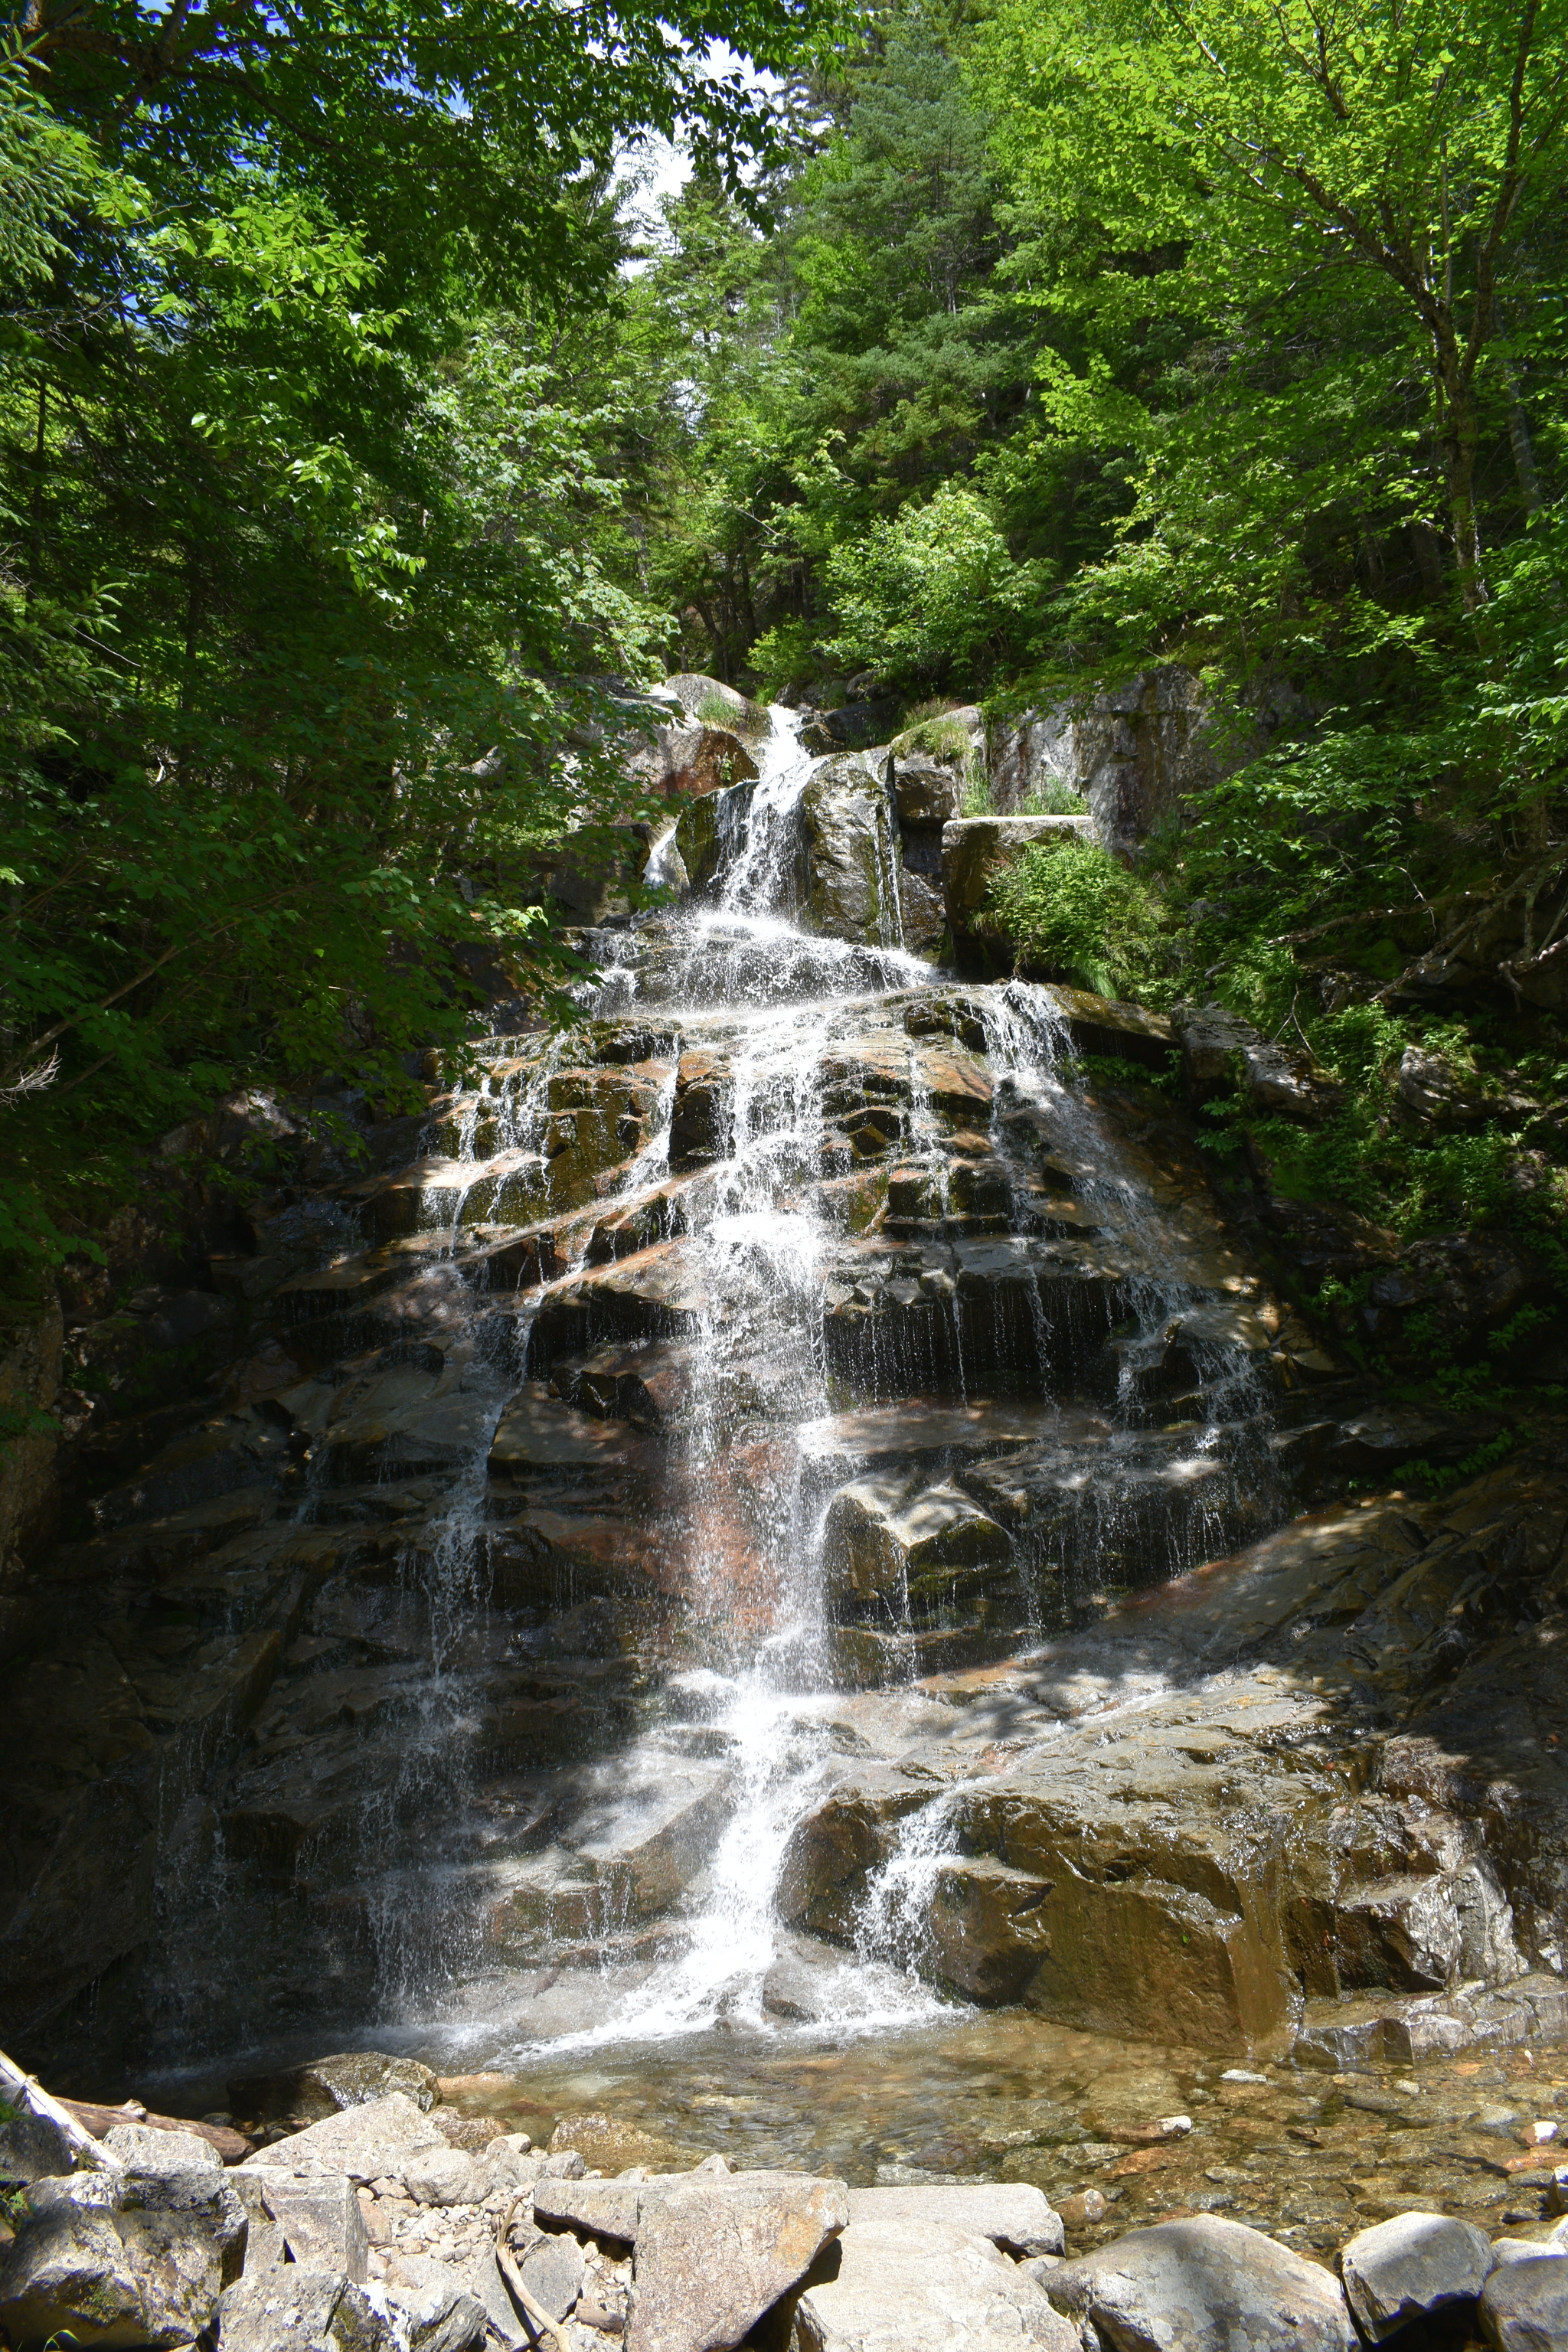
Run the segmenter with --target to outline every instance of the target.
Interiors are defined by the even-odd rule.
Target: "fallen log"
[[[256,2144],[246,2136],[229,2127],[150,2113],[136,2101],[129,2101],[117,2107],[64,2098],[54,2103],[82,2127],[96,2144],[115,2124],[138,2123],[156,2130],[184,2132],[196,2136],[210,2144],[225,2164],[237,2164],[254,2152]]]

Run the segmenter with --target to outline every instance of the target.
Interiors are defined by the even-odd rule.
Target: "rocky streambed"
[[[207,2345],[237,2352],[460,2352],[544,2342],[575,2352],[623,2339],[632,2352],[716,2352],[724,2346],[900,2352],[1037,2344],[1069,2352],[1171,2343],[1211,2347],[1458,2344],[1478,2334],[1501,2352],[1558,2342],[1568,2305],[1568,2220],[1542,2221],[1521,2205],[1519,2142],[1546,2152],[1555,2120],[1487,2095],[1479,2065],[1384,2090],[1363,2070],[1303,2105],[1300,2084],[1258,2070],[1200,2068],[1186,2085],[1191,2113],[1148,2114],[1173,2078],[1129,2062],[1099,2082],[1095,2142],[1037,2095],[1029,2126],[1002,2134],[1001,2177],[958,2179],[882,2165],[874,2186],[826,2171],[699,2157],[605,2111],[563,2116],[543,2145],[512,2125],[518,2088],[499,2074],[439,2081],[417,2064],[368,2055],[332,2058],[235,2086],[234,2095],[276,2115],[253,2147],[227,2126],[97,2117],[97,2139],[36,2091],[0,2136],[9,2221],[0,2251],[0,2330],[22,2352],[63,2339],[107,2347]],[[1473,2186],[1455,2201],[1370,2194],[1376,2134],[1438,2135],[1451,2160],[1467,2148]],[[1285,2160],[1302,2176],[1289,2194],[1315,2204],[1316,2235],[1238,2216],[1259,2200],[1194,2187],[1198,2180],[1259,2187]],[[1101,2186],[1044,2193],[1032,2141]],[[1215,2164],[1239,2126],[1251,2127],[1250,2165]],[[1568,2171],[1547,2168],[1549,2209],[1568,2208]],[[1358,2194],[1330,2213],[1334,2176],[1353,2175]]]

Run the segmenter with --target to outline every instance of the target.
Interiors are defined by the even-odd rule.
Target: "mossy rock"
[[[969,731],[960,721],[939,715],[920,719],[894,738],[890,748],[897,758],[921,752],[946,764],[956,766],[967,776],[973,766],[974,750]]]
[[[678,673],[664,680],[660,692],[678,702],[689,719],[707,728],[725,730],[749,742],[763,740],[772,732],[772,719],[768,709],[717,678],[703,674]]]

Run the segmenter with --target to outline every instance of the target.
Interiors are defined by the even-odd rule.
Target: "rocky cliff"
[[[940,787],[856,754],[810,759],[781,725],[745,780],[681,815],[688,903],[584,934],[600,975],[572,1025],[480,1040],[478,1087],[431,1085],[426,1118],[362,1129],[367,1165],[258,1194],[210,1273],[212,1383],[187,1404],[133,1394],[78,1455],[72,1538],[19,1570],[1,1733],[9,1797],[0,2003],[7,2044],[93,2069],[385,2018],[508,2021],[521,2032],[838,2016],[925,1977],[968,2000],[1133,2033],[1154,2005],[1183,2041],[1335,2054],[1351,2033],[1414,2049],[1560,2030],[1568,1871],[1562,1797],[1564,1474],[1547,1429],[1533,1460],[1440,1499],[1344,1490],[1470,1438],[1371,1394],[1291,1304],[1278,1264],[1219,1202],[1169,1087],[1087,1079],[1084,1051],[1163,1071],[1174,1041],[1152,1016],[1063,991],[963,982],[901,949],[904,842],[942,806]],[[188,1314],[172,1291],[142,1301],[146,1317]]]

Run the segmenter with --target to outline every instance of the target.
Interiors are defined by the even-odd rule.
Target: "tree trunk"
[[[1460,378],[1446,387],[1446,414],[1441,429],[1450,530],[1462,603],[1467,614],[1476,615],[1486,606],[1489,596],[1481,566],[1481,554],[1475,499],[1475,464],[1479,430],[1471,386]]]
[[[1544,502],[1526,414],[1521,399],[1517,376],[1510,362],[1503,360],[1501,365],[1506,394],[1510,440],[1521,495],[1527,515],[1533,518],[1542,513]]]

